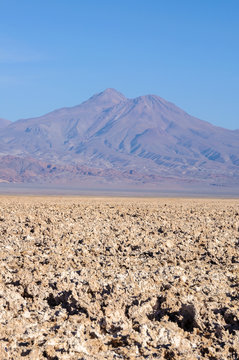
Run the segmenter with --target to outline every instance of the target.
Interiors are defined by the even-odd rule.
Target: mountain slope
[[[85,133],[89,127],[97,121],[99,115],[119,102],[124,100],[124,96],[112,89],[107,89],[106,91],[95,95],[87,101],[78,106],[70,108],[63,108],[37,118],[27,119],[20,120],[11,124],[9,128],[2,132],[0,136],[2,146],[1,150],[6,149],[7,154],[12,151],[18,154],[31,154],[40,155],[55,152],[64,151],[69,140],[76,137],[78,141],[83,138]]]
[[[4,119],[0,118],[0,129],[7,127],[10,123],[11,125],[11,121]]]
[[[159,177],[173,177],[187,181],[204,181],[215,184],[237,184],[239,175],[239,132],[220,128],[191,116],[173,104],[155,95],[140,96],[134,99],[128,99],[114,89],[107,89],[79,105],[71,108],[63,108],[37,118],[20,120],[0,130],[0,152],[2,156],[13,156],[33,159],[56,165],[62,169],[61,173],[63,178],[77,178],[79,172],[75,171],[74,167],[85,166],[90,169],[90,173],[95,173],[94,169],[101,173],[103,178],[105,173],[113,181],[115,177],[125,179],[125,174],[130,174],[132,179],[137,177],[137,181],[158,181]],[[54,179],[53,173],[48,171],[45,175],[45,179]],[[32,178],[38,176],[36,171]],[[20,181],[25,181],[23,176]]]

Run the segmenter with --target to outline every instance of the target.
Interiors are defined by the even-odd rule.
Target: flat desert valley
[[[239,359],[239,199],[191,199],[79,197],[0,196],[0,267],[0,359],[47,359],[51,360],[64,359],[78,360],[103,359],[158,359],[209,360]]]

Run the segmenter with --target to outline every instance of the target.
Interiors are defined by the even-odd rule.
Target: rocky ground
[[[80,359],[162,359],[209,360],[239,359],[239,200],[172,199],[74,198],[0,197],[0,359]]]

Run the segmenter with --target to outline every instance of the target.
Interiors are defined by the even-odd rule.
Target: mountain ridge
[[[156,181],[161,177],[167,177],[171,176],[186,181],[196,181],[200,180],[204,183],[215,183],[229,185],[238,183],[239,171],[239,130],[231,130],[218,127],[192,116],[172,103],[156,95],[151,94],[129,99],[115,89],[110,88],[94,95],[79,105],[57,109],[37,118],[21,119],[0,129],[0,156],[13,156],[51,164],[62,168],[62,178],[71,180],[72,176],[78,181],[74,167],[85,166],[94,174],[94,169],[101,169],[101,174],[107,173],[107,181],[114,181],[120,179],[125,180],[125,172],[131,174],[129,181],[144,182]],[[54,172],[47,171],[44,177],[41,172],[41,181],[55,181]],[[38,171],[25,179],[18,174],[18,181],[37,181]],[[3,166],[0,172],[0,179],[4,174]],[[80,181],[84,180],[81,172]],[[137,178],[134,174],[141,174]],[[155,178],[150,180],[150,176]]]
[[[11,124],[11,121],[8,120],[3,118],[0,118],[0,129],[6,127]]]

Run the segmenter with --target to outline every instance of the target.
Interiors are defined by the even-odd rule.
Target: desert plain
[[[51,360],[66,359],[78,360],[103,359],[158,359],[209,360],[239,359],[239,199],[193,199],[73,197],[0,196],[0,359],[47,359]]]

